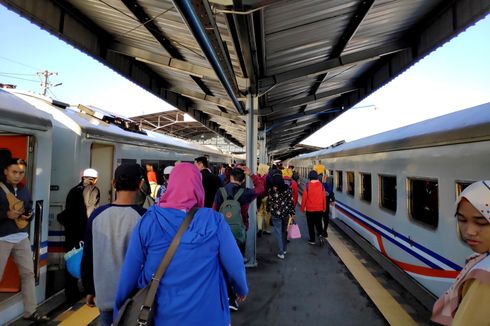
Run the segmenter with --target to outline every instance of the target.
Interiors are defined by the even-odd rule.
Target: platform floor
[[[277,258],[277,246],[273,235],[263,235],[257,239],[257,255],[258,267],[247,269],[247,276],[250,292],[246,301],[241,305],[238,312],[232,312],[232,325],[269,325],[388,325],[383,316],[369,298],[328,243],[321,247],[317,245],[311,245],[307,243],[307,228],[304,214],[298,214],[297,219],[303,238],[294,240],[289,243],[285,261]]]

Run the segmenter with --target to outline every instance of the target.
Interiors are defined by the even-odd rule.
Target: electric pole
[[[56,72],[50,72],[46,70],[42,72],[37,72],[37,75],[41,77],[44,77],[44,81],[40,82],[42,83],[40,84],[43,89],[43,95],[46,96],[47,92],[50,87],[55,87],[60,85],[63,83],[59,83],[54,85],[50,83],[49,82],[49,77],[53,75],[58,75],[58,73]]]

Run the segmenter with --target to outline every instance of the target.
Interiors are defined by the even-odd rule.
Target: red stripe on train
[[[399,267],[404,270],[404,271],[421,275],[426,276],[444,278],[455,278],[459,275],[460,271],[448,270],[438,270],[427,267],[415,265],[410,264],[395,260],[389,256],[386,252],[383,244],[382,237],[379,233],[369,226],[355,218],[352,214],[338,206],[335,208],[340,211],[349,218],[353,221],[367,230],[375,236],[379,245],[381,253],[388,258]]]

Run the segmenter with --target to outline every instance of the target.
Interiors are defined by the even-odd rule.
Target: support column
[[[247,165],[251,170],[254,175],[257,170],[257,145],[258,123],[258,117],[254,113],[258,106],[258,98],[248,94],[246,100],[247,119],[246,130],[246,161]],[[245,267],[257,267],[256,252],[256,236],[257,232],[256,211],[256,201],[254,200],[249,207],[249,229],[247,233],[246,256]],[[247,178],[247,187],[253,188],[253,184],[250,178]]]
[[[261,146],[260,147],[259,162],[265,164],[269,163],[268,162],[267,157],[266,138],[266,127],[264,124],[264,129],[263,131],[258,134],[260,134],[259,141]]]

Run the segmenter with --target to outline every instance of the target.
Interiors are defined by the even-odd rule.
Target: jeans
[[[5,241],[0,241],[0,279],[2,278],[7,261],[10,255],[11,255],[17,266],[21,280],[21,290],[23,298],[24,308],[24,317],[28,317],[36,311],[37,305],[37,301],[35,291],[34,268],[30,240],[27,238],[17,243],[12,243]]]
[[[111,326],[113,322],[113,310],[109,310],[105,311],[100,311],[100,315],[99,324],[102,326]]]
[[[278,244],[279,250],[279,254],[284,254],[285,251],[287,251],[287,228],[286,223],[282,218],[278,218],[278,217],[273,216],[271,217],[272,223],[272,232],[276,239]]]

